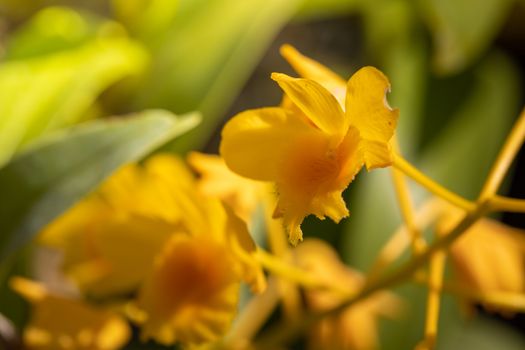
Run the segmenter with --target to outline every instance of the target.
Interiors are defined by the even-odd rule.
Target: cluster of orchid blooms
[[[69,295],[58,295],[43,284],[17,277],[11,280],[11,287],[32,303],[32,316],[23,334],[28,349],[123,349],[136,329],[141,340],[193,348],[242,349],[274,349],[301,333],[310,349],[348,349],[363,350],[379,348],[377,323],[380,317],[395,318],[402,313],[404,301],[387,289],[401,283],[414,280],[428,286],[426,325],[418,349],[432,349],[436,339],[441,292],[451,292],[470,304],[479,304],[501,313],[525,311],[525,233],[483,216],[492,211],[525,212],[525,202],[495,194],[525,137],[525,112],[520,116],[489,176],[478,200],[473,202],[452,193],[419,172],[400,155],[394,139],[399,110],[390,108],[385,97],[391,86],[383,73],[372,67],[361,68],[347,82],[326,67],[286,45],[280,51],[302,78],[275,73],[271,76],[285,93],[280,106],[245,111],[232,118],[223,129],[219,156],[191,152],[186,161],[169,154],[156,154],[140,164],[130,164],[120,169],[97,190],[53,222],[38,236],[38,243],[62,252],[62,270],[77,289]],[[341,194],[364,166],[369,170],[391,166],[404,223],[380,252],[372,271],[365,275],[345,265],[331,246],[320,240],[302,239],[301,223],[308,214],[338,222],[350,214]],[[413,208],[406,182],[407,175],[435,195],[419,208]],[[254,342],[254,337],[278,305],[282,305],[283,326]],[[263,217],[268,249],[255,244],[250,233],[259,217]],[[384,269],[411,246],[413,258],[393,271]],[[253,297],[238,311],[241,283],[249,284]],[[454,280],[444,281],[445,256],[450,256],[454,269]],[[420,232],[429,227],[434,227],[435,241],[429,244]]]

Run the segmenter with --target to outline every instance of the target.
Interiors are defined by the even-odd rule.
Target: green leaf
[[[182,138],[177,143],[178,150],[189,150],[201,146],[213,132],[222,117],[279,30],[293,15],[300,0],[247,0],[243,1],[221,0],[198,1],[194,0],[180,1],[180,7],[171,29],[154,53],[151,73],[144,83],[136,98],[135,108],[165,108],[181,114],[195,109],[203,113],[203,123],[201,127]]]
[[[0,260],[27,242],[45,225],[73,204],[121,165],[139,159],[166,142],[196,126],[200,119],[196,114],[180,118],[176,118],[168,112],[158,110],[143,112],[132,118],[116,120],[95,121],[74,127],[69,130],[47,137],[14,159],[0,170]]]
[[[377,0],[373,2],[362,2],[361,7],[363,18],[367,51],[376,64],[385,72],[391,82],[392,92],[387,97],[390,105],[400,109],[401,116],[397,131],[398,138],[405,152],[411,153],[417,144],[420,137],[419,129],[423,115],[423,103],[425,99],[426,86],[428,77],[428,50],[424,28],[418,18],[418,14],[414,3],[401,0]]]
[[[473,84],[465,100],[461,102],[443,132],[436,136],[432,143],[425,149],[419,166],[435,179],[452,190],[468,198],[474,199],[479,192],[494,160],[520,111],[520,89],[519,72],[507,56],[501,53],[494,52],[479,64],[473,72]],[[438,119],[440,116],[437,110],[427,116]]]
[[[66,50],[71,50],[97,37],[122,36],[123,32],[122,26],[115,22],[97,16],[88,12],[81,12],[65,7],[47,7],[37,13],[14,32],[9,35],[6,50],[5,60],[17,60],[40,56]]]
[[[354,12],[358,6],[360,2],[359,0],[304,0],[297,14],[297,18],[302,19],[315,19],[338,16],[342,16],[346,14]]]
[[[443,298],[439,328],[438,341],[438,349],[457,350],[492,350],[496,349],[517,350],[525,348],[525,337],[523,333],[506,326],[504,322],[490,319],[482,314],[478,314],[472,319],[462,319],[458,307],[458,299],[446,294]]]
[[[435,49],[434,63],[437,71],[446,74],[455,73],[463,69],[476,59],[486,50],[501,28],[514,2],[513,0],[486,0],[481,3],[476,0],[422,0],[423,16],[427,21],[433,35],[433,42]]]
[[[162,41],[162,37],[169,28],[173,25],[179,5],[177,0],[112,0],[112,3],[116,18],[121,22],[136,36],[143,40],[147,46],[153,46]]]
[[[136,74],[145,67],[146,55],[141,47],[125,38],[97,38],[73,50],[61,51],[55,54],[30,59],[9,61],[0,64],[0,165],[4,163],[23,145],[47,132],[72,124],[82,118],[100,94],[112,84],[131,74]]]

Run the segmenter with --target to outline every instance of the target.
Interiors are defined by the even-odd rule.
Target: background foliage
[[[394,88],[388,102],[401,110],[399,134],[404,154],[437,180],[470,199],[476,193],[516,115],[525,101],[523,92],[525,33],[525,2],[509,0],[485,0],[482,5],[473,0],[361,0],[179,0],[134,0],[92,1],[0,0],[0,249],[2,253],[0,312],[18,321],[24,319],[3,286],[12,269],[25,266],[25,254],[14,255],[17,248],[47,222],[67,208],[121,164],[145,156],[163,143],[169,151],[183,153],[195,149],[215,151],[220,123],[242,109],[278,104],[280,92],[268,78],[270,71],[292,72],[278,56],[278,46],[286,41],[347,77],[361,65],[376,65],[387,73]],[[400,221],[386,170],[359,177],[346,195],[352,215],[342,226],[310,219],[304,233],[330,240],[348,263],[366,271],[380,247]],[[487,314],[471,320],[461,317],[456,300],[446,298],[441,320],[440,347],[448,349],[523,349],[525,340],[518,332],[525,330],[522,315],[506,321]],[[385,322],[382,343],[386,349],[408,348],[417,342],[421,334],[425,289],[409,285],[399,291],[413,302],[401,322]],[[178,139],[174,138],[195,125],[195,115],[180,119],[170,113],[179,115],[198,110],[202,115],[202,124]],[[137,112],[142,116],[121,118],[118,122],[89,120]],[[507,184],[517,198],[525,195],[517,174],[515,184]],[[163,108],[169,112],[142,110]]]

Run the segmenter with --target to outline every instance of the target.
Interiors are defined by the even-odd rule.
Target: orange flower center
[[[173,243],[165,254],[164,259],[156,272],[157,290],[159,294],[157,302],[159,307],[163,308],[167,311],[180,307],[207,302],[211,298],[235,280],[235,276],[229,264],[229,254],[224,247],[214,242],[209,242],[202,239],[184,239]]]

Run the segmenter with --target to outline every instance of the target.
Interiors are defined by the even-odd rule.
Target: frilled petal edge
[[[363,140],[362,147],[366,166],[369,170],[375,168],[387,166],[391,164],[391,159],[389,142],[392,137],[396,127],[399,113],[398,109],[392,109],[388,104],[386,98],[386,94],[390,89],[390,84],[386,76],[376,68],[372,67],[364,67],[355,73],[349,80],[347,85],[346,108],[346,115],[350,123],[358,129]]]

